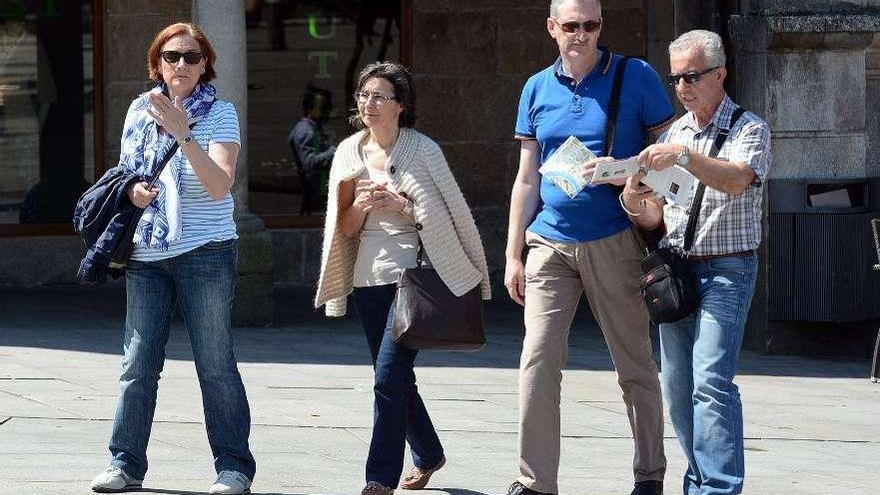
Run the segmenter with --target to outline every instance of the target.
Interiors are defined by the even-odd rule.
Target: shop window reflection
[[[75,201],[94,178],[94,132],[92,6],[89,0],[51,1],[9,1],[0,3],[0,224],[33,223],[69,223]]]
[[[400,60],[400,0],[331,1],[249,0],[246,4],[248,27],[248,116],[249,208],[272,224],[272,217],[321,215],[325,207],[327,174],[334,146],[352,132],[347,120],[353,101],[355,79],[360,68],[374,60]]]

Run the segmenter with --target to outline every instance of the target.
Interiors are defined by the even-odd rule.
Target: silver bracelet
[[[625,213],[626,213],[630,216],[635,217],[641,216],[642,212],[636,213],[634,213],[627,209],[623,200],[623,193],[621,192],[618,197],[619,201],[620,204]],[[642,204],[644,205],[644,199]]]

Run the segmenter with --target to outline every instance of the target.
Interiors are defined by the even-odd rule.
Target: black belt
[[[755,250],[748,250],[744,251],[734,253],[711,255],[688,255],[687,260],[700,261],[708,260],[727,257],[750,257],[755,254]]]

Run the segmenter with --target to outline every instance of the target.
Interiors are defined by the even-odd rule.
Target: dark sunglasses
[[[699,72],[695,71],[691,71],[683,74],[669,74],[668,79],[669,85],[674,87],[677,86],[680,80],[684,79],[685,83],[689,85],[696,84],[700,80],[702,76],[714,70],[719,68],[719,66],[715,66]]]
[[[601,27],[602,21],[601,20],[591,20],[580,23],[572,21],[563,23],[556,21],[563,32],[570,33],[576,32],[579,28],[583,29],[585,33],[591,33],[597,31]]]
[[[183,53],[176,51],[162,51],[161,56],[164,61],[170,64],[177,64],[182,57],[187,65],[192,65],[198,64],[202,60],[203,56],[202,52],[190,51]]]

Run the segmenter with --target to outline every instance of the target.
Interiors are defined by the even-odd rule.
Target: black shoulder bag
[[[696,282],[687,259],[687,254],[692,246],[706,184],[699,182],[691,205],[682,248],[664,248],[654,249],[640,262],[643,274],[640,280],[641,291],[651,320],[655,323],[672,323],[680,320],[692,313],[699,305],[699,296]],[[728,136],[729,129],[720,129],[708,156],[715,159]],[[731,129],[745,110],[741,106],[734,111],[728,127]]]
[[[486,341],[484,333],[482,305],[480,284],[459,297],[455,296],[433,268],[422,265],[423,247],[420,239],[416,267],[404,269],[400,275],[397,287],[392,329],[392,335],[395,343],[414,349],[454,350],[459,351],[476,351],[484,346]]]

